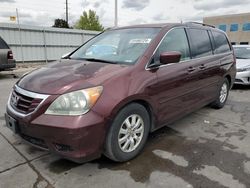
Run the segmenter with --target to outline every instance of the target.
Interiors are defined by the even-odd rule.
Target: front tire
[[[118,113],[113,122],[111,126],[106,139],[105,146],[104,154],[110,159],[118,162],[122,162],[130,160],[137,156],[142,150],[145,145],[149,133],[150,125],[150,118],[148,113],[144,106],[137,103],[131,103],[125,107]]]
[[[211,104],[212,108],[219,109],[223,108],[227,100],[229,94],[230,86],[228,79],[225,79],[221,85],[220,88],[219,92],[215,101]]]

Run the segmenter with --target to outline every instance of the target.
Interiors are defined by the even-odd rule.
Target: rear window
[[[215,49],[215,54],[225,53],[231,51],[227,38],[225,35],[225,34],[219,32],[213,31],[212,30],[213,39],[214,37]]]
[[[209,36],[207,30],[197,29],[189,29],[190,40],[191,42],[191,47],[192,57],[197,58],[206,56],[211,55],[212,55],[212,48]]]
[[[0,49],[9,49],[9,47],[5,41],[0,37]]]

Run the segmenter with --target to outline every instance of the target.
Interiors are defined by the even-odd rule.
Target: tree
[[[65,20],[61,19],[55,19],[54,21],[54,25],[51,27],[64,28],[69,28],[69,26],[67,22]]]
[[[75,27],[77,29],[88,30],[103,31],[104,29],[104,28],[99,21],[99,17],[97,16],[95,11],[91,10],[87,11],[89,12],[85,11],[84,10],[83,15],[81,15],[79,20],[76,22]]]

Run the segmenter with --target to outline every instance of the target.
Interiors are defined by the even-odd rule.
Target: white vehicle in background
[[[250,45],[235,45],[233,46],[236,58],[236,64],[237,72],[235,82],[235,84],[248,85],[250,85]]]

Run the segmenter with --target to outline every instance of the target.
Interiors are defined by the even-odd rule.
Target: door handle
[[[197,69],[193,67],[189,67],[188,70],[188,72],[192,72],[196,70]]]
[[[205,70],[206,66],[202,64],[202,65],[199,66],[199,68],[203,70],[204,68]]]

